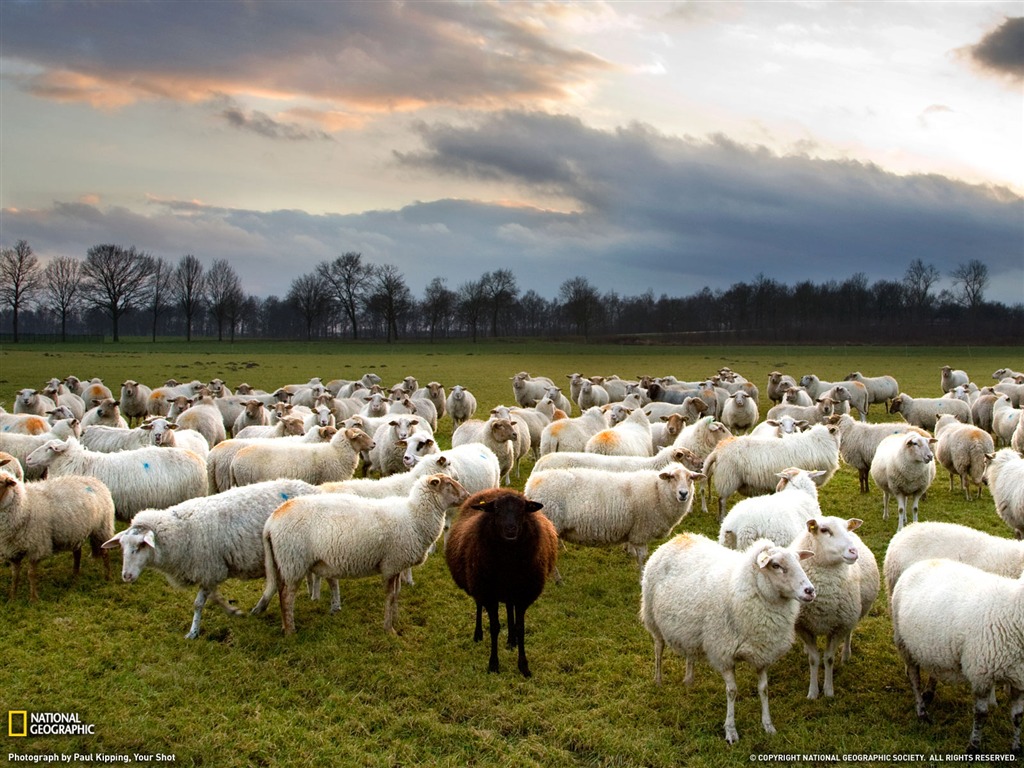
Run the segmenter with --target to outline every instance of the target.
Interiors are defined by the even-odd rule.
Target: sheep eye
[[[781,568],[780,564],[776,562],[772,562],[771,565],[772,569],[780,570]]]
[[[827,534],[831,536],[833,535],[831,530],[827,528],[822,528],[821,531],[822,533]]]

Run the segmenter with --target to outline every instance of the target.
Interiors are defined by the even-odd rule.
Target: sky
[[[1013,304],[1024,301],[1024,16],[1020,2],[367,2],[224,0],[213,2],[39,2],[3,0],[0,4],[0,247],[26,239],[43,261],[105,243],[135,246],[174,264],[185,254],[230,261],[250,294],[285,296],[293,279],[348,251],[360,252],[368,263],[397,265],[415,296],[437,275],[452,289],[492,269],[511,268],[520,287],[553,299],[563,281],[582,274],[603,292],[681,296],[766,276],[785,282],[842,280],[862,271],[870,281],[901,278],[913,258],[935,265],[944,276],[975,257],[989,267],[987,298]]]

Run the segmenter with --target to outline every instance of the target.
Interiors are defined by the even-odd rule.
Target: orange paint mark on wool
[[[279,506],[271,515],[272,518],[278,518],[287,514],[295,504],[295,500],[289,500]]]
[[[596,437],[597,442],[608,444],[615,444],[618,440],[618,436],[614,433],[609,431],[605,431],[598,434]]]
[[[693,535],[685,533],[675,536],[670,543],[674,546],[680,549],[685,549],[691,547],[696,541]]]

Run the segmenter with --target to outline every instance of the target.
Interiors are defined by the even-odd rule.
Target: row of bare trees
[[[108,244],[91,247],[83,260],[60,256],[43,265],[23,239],[0,253],[0,318],[17,340],[25,317],[34,332],[58,327],[63,339],[69,327],[93,329],[105,322],[118,342],[126,323],[132,335],[180,335],[191,341],[193,335],[262,338],[378,338],[390,342],[400,338],[471,338],[509,336],[635,336],[670,333],[733,334],[750,341],[864,340],[868,341],[933,340],[991,329],[1009,337],[1024,330],[1024,307],[989,303],[983,299],[989,281],[987,265],[974,258],[950,272],[951,288],[936,292],[942,273],[920,259],[911,260],[902,279],[870,283],[862,272],[841,281],[784,285],[763,275],[715,292],[706,287],[687,297],[655,296],[654,291],[623,297],[612,291],[603,293],[584,275],[564,280],[556,297],[546,298],[531,290],[522,293],[511,269],[490,270],[451,289],[443,275],[431,279],[418,300],[395,265],[367,263],[359,252],[347,252],[292,280],[285,298],[247,296],[233,267],[223,259],[206,266],[192,253],[173,264],[135,248]]]

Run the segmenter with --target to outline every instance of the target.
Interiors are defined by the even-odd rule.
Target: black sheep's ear
[[[491,507],[491,503],[485,500],[480,500],[471,505],[471,508],[483,511],[488,511]]]
[[[527,500],[526,505],[526,512],[531,513],[536,512],[543,509],[543,504],[537,501]]]

